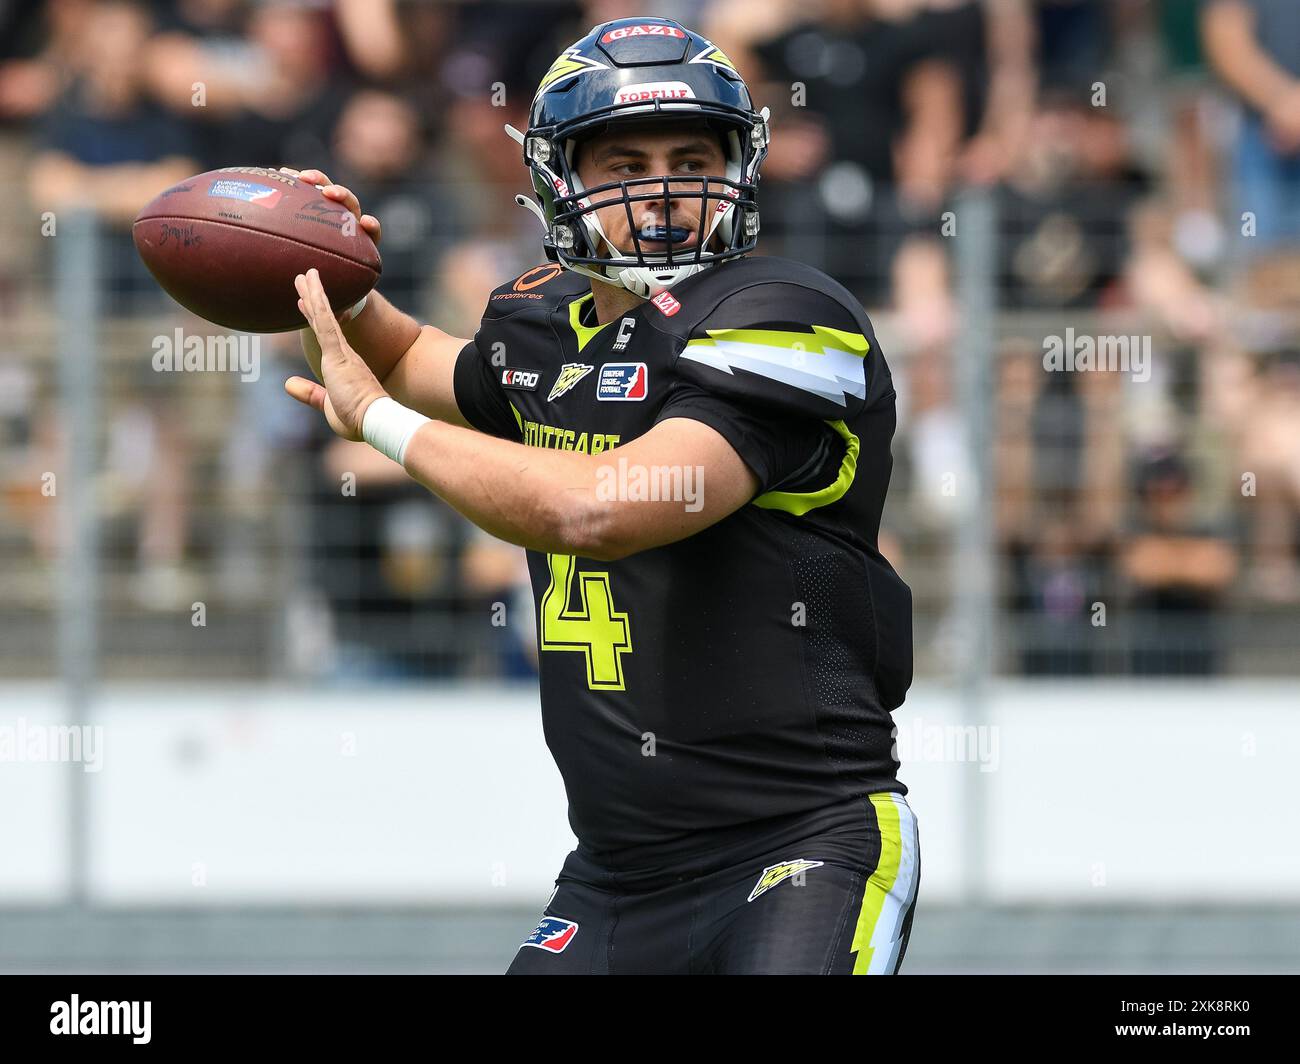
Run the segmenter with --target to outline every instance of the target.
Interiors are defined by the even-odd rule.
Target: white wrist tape
[[[411,439],[419,428],[431,420],[420,413],[404,407],[387,395],[370,403],[363,417],[362,434],[365,441],[377,450],[403,466],[405,453]]]
[[[360,298],[361,299],[345,312],[345,316],[340,317],[340,322],[345,324],[356,320],[365,308],[368,298],[368,293]]]

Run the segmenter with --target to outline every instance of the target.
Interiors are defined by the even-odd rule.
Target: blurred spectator
[[[1252,547],[1252,577],[1250,585],[1253,593],[1268,602],[1293,603],[1300,601],[1300,559],[1296,550],[1300,541],[1300,353],[1293,348],[1266,359],[1258,374],[1258,385],[1244,429],[1240,464],[1255,480],[1253,494],[1243,495],[1243,508],[1251,529]]]
[[[1033,120],[1031,133],[1002,188],[1000,208],[1005,237],[1001,244],[1000,293],[1007,308],[1096,306],[1114,297],[1131,249],[1128,231],[1128,217],[1146,189],[1146,179],[1131,163],[1125,128],[1113,109],[1092,107],[1086,97],[1071,95],[1046,98]]]
[[[1014,587],[1010,605],[1017,629],[1021,671],[1028,676],[1086,676],[1100,671],[1104,657],[1106,626],[1095,622],[1097,604],[1103,602],[1107,563],[1106,553],[1084,539],[1082,531],[1071,515],[1057,514],[1034,529],[1030,539],[1008,545]]]
[[[112,222],[128,223],[151,193],[187,175],[192,164],[192,143],[180,123],[170,118],[147,96],[140,65],[153,23],[145,7],[130,0],[103,0],[87,13],[88,24],[79,40],[73,68],[77,76],[44,122],[40,148],[33,163],[30,190],[34,202],[56,208],[79,204],[90,206]]]
[[[1214,70],[1244,106],[1245,112],[1236,138],[1231,216],[1243,220],[1243,254],[1284,252],[1283,261],[1256,264],[1248,287],[1260,302],[1300,303],[1300,283],[1296,277],[1295,245],[1300,239],[1300,6],[1292,0],[1208,0],[1203,11],[1202,24],[1205,52]]]
[[[1131,590],[1130,606],[1135,623],[1130,629],[1132,670],[1138,675],[1213,675],[1223,668],[1223,639],[1217,623],[1227,592],[1237,573],[1238,554],[1225,535],[1195,521],[1192,476],[1186,463],[1175,453],[1149,455],[1140,466],[1137,481],[1138,520],[1120,554],[1121,568]]]
[[[412,105],[396,95],[376,90],[361,90],[347,102],[332,137],[334,164],[329,176],[356,193],[365,211],[379,218],[383,226],[383,293],[399,308],[420,318],[428,315],[420,297],[427,288],[434,263],[447,242],[447,231],[453,223],[443,216],[448,206],[434,197],[418,117]]]
[[[328,13],[295,3],[257,4],[246,17],[243,4],[223,0],[198,0],[182,6],[178,23],[151,42],[145,67],[153,92],[202,137],[206,165],[318,166],[328,171],[330,134],[352,89],[352,82],[340,68]]]
[[[128,227],[147,199],[193,172],[192,142],[182,124],[147,97],[141,64],[153,22],[146,8],[129,0],[104,0],[89,9],[74,58],[74,78],[44,122],[29,173],[28,196],[35,210],[59,212],[82,206],[95,210],[112,228],[103,245],[107,254],[100,268],[110,294],[118,298],[109,308],[118,313],[128,312],[144,301],[156,307],[160,302],[159,290],[136,256]]]
[[[401,680],[454,675],[465,661],[463,630],[456,622],[460,612],[458,559],[468,528],[466,521],[406,475],[402,468],[372,448],[337,438],[321,425],[312,446],[319,458],[315,486],[312,554],[317,584],[326,594],[333,614],[337,646],[330,662],[335,680]]]
[[[1123,470],[1120,463],[1112,461],[1117,405],[1106,400],[1119,381],[1115,373],[1047,373],[1042,366],[1041,355],[1023,340],[1009,342],[1000,361],[995,468],[999,497],[996,518],[1001,548],[1007,560],[1008,591],[1006,600],[1020,649],[1020,670],[1027,675],[1092,675],[1104,667],[1106,623],[1097,623],[1096,604],[1107,599],[1114,512],[1104,491]]]
[[[14,0],[0,7],[0,120],[34,118],[48,111],[67,84],[76,63],[76,55],[96,0]]]
[[[1112,11],[1125,1],[1119,0],[1113,5],[1102,0],[1037,0],[1035,7],[1035,23],[1041,88],[1047,92],[1074,95],[1105,79],[1113,45]]]
[[[748,19],[749,6],[723,4],[711,14],[716,38],[753,82],[758,102],[772,107],[774,140],[764,174],[765,233],[777,237],[786,255],[823,261],[831,273],[846,280],[868,304],[885,301],[891,274],[890,262],[911,233],[937,233],[937,215],[953,180],[969,117],[963,94],[963,72],[983,61],[980,5],[970,2],[933,10],[926,3],[873,0],[831,0],[816,11],[791,1],[774,5],[762,18]]]
[[[484,671],[487,675],[514,678],[533,677],[537,670],[536,612],[525,552],[520,548],[497,539],[475,527],[471,527],[468,542],[461,561],[464,586],[471,599],[467,613],[467,623],[487,627],[492,637],[481,642],[491,650]]]
[[[1216,264],[1225,249],[1229,229],[1219,211],[1219,186],[1221,168],[1218,126],[1222,126],[1223,108],[1206,63],[1198,28],[1199,6],[1182,0],[1161,0],[1158,10],[1162,65],[1154,73],[1159,82],[1148,87],[1163,105],[1157,116],[1166,144],[1158,162],[1166,178],[1173,217],[1171,243],[1182,257],[1199,270],[1208,270]]]

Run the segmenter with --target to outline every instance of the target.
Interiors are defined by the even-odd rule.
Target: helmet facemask
[[[645,299],[715,264],[750,253],[756,245],[759,229],[756,193],[759,168],[767,152],[768,112],[765,107],[755,122],[724,129],[722,136],[726,157],[725,176],[712,175],[635,178],[585,188],[574,164],[578,137],[551,138],[522,133],[507,125],[507,132],[523,145],[541,207],[522,196],[515,199],[534,213],[546,228],[545,245],[549,257],[570,269],[606,283],[622,286]],[[665,252],[649,252],[642,247],[644,236],[636,218],[637,203],[664,203],[664,230],[673,231],[672,200],[700,200],[695,243],[689,248],[674,250],[671,241]],[[611,243],[596,212],[621,203],[627,212],[633,247],[631,254]],[[648,117],[663,119],[664,114],[656,112]]]
[[[556,157],[557,168],[551,234],[559,261],[573,270],[622,287],[645,299],[717,263],[748,253],[756,244],[759,227],[754,178],[766,147],[750,144],[748,152],[737,128],[721,131],[726,162],[724,175],[657,176],[609,182],[585,188],[574,162],[579,141],[570,137]],[[610,239],[599,217],[602,210],[620,206],[626,214],[631,249],[620,248]],[[645,205],[662,205],[663,218],[647,229]],[[666,244],[664,250],[648,250],[646,243]],[[687,202],[699,208],[693,212],[684,209]]]

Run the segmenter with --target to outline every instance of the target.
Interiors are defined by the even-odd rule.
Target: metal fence
[[[0,527],[0,677],[46,677],[90,671],[108,677],[525,678],[532,672],[527,630],[492,625],[498,601],[532,611],[517,550],[490,540],[392,468],[379,468],[366,448],[332,439],[314,417],[281,394],[280,382],[301,365],[295,336],[228,336],[174,307],[143,272],[125,234],[82,214],[51,218],[44,236],[18,216],[6,224],[34,269],[7,273]],[[1284,577],[1295,572],[1296,513],[1282,453],[1272,471],[1252,465],[1249,403],[1223,401],[1224,377],[1249,397],[1292,389],[1300,321],[1277,312],[1240,310],[1231,351],[1216,335],[1189,341],[1143,311],[1092,305],[1026,308],[1002,270],[1022,227],[1012,206],[985,192],[955,202],[951,237],[934,242],[948,259],[957,317],[950,335],[922,341],[897,309],[873,314],[899,390],[900,422],[882,545],[915,592],[918,676],[972,679],[979,675],[1296,675],[1300,602]],[[433,241],[428,254],[396,257],[391,280],[417,313],[468,335],[474,328],[473,296],[449,296],[449,274],[471,260],[480,288],[527,264],[492,247]],[[773,234],[769,252],[820,252],[822,266],[844,261],[854,239],[806,205],[814,228]],[[1085,341],[1134,362],[1100,370],[1051,362],[1067,343],[1082,351]],[[862,292],[874,287],[864,273],[845,278]],[[454,203],[464,190],[441,190],[429,198]]]

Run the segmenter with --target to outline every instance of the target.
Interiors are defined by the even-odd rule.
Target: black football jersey
[[[822,272],[787,260],[754,256],[715,266],[602,326],[595,323],[590,282],[557,266],[536,267],[493,292],[475,339],[460,353],[455,372],[456,399],[465,418],[480,431],[535,446],[611,455],[609,470],[617,469],[617,448],[669,418],[693,418],[719,431],[754,472],[760,488],[750,504],[693,537],[614,561],[528,552],[538,620],[544,734],[566,784],[572,826],[584,850],[614,868],[643,868],[692,856],[749,825],[813,811],[878,791],[907,792],[896,776],[890,711],[902,702],[912,670],[910,592],[877,549],[878,527],[891,469],[890,441],[895,427],[895,392],[869,320],[848,292]],[[621,481],[629,499],[655,487]]]

